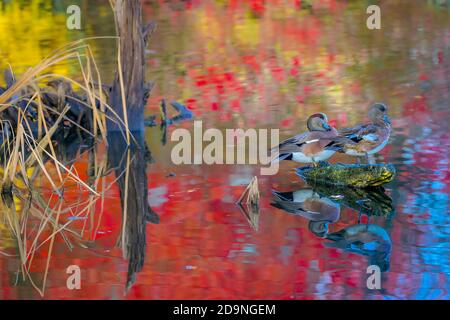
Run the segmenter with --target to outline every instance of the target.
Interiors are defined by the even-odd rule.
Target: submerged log
[[[327,163],[321,163],[316,167],[303,167],[296,170],[298,175],[304,179],[308,183],[320,183],[328,185],[341,186],[351,186],[360,188],[380,186],[390,182],[394,179],[396,172],[395,167],[391,164],[337,164],[331,165]]]
[[[62,113],[64,113],[63,118],[55,132],[55,137],[61,130],[65,132],[74,128],[77,128],[87,133],[91,132],[93,127],[93,113],[90,98],[84,93],[75,92],[70,82],[63,78],[55,78],[43,85],[35,86],[27,85],[20,89],[18,94],[15,95],[10,99],[6,101],[10,106],[0,113],[0,121],[8,124],[12,131],[17,130],[19,118],[22,123],[28,134],[36,138],[41,138],[43,129],[39,125],[39,121],[45,121],[48,128],[55,124]],[[0,94],[10,88],[15,82],[15,75],[7,68],[4,73],[4,77],[7,88],[0,88]],[[95,99],[96,108],[99,108],[101,103],[99,99]],[[42,107],[42,120],[38,110]],[[68,106],[67,113],[62,111]],[[39,100],[35,97],[39,93]],[[19,117],[19,111],[23,116]],[[4,132],[3,128],[0,128],[1,132]]]

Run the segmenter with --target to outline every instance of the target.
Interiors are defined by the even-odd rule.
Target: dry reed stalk
[[[21,90],[31,85],[36,85],[47,78],[60,78],[68,81],[85,92],[90,104],[84,104],[93,110],[93,122],[96,128],[98,127],[103,138],[106,138],[106,119],[121,124],[120,129],[125,131],[128,143],[132,137],[129,132],[127,113],[124,113],[124,120],[122,120],[112,107],[107,104],[102,89],[97,93],[95,90],[93,71],[97,76],[96,83],[102,84],[100,74],[91,49],[88,44],[78,45],[84,41],[95,39],[116,39],[119,41],[117,37],[98,37],[94,38],[88,38],[76,41],[57,50],[34,67],[29,69],[5,92],[0,97],[0,113],[10,107],[19,99]],[[62,75],[49,73],[41,75],[47,69],[56,64],[73,59],[78,61],[84,84]],[[123,78],[120,72],[122,96],[125,100]],[[113,119],[105,114],[108,110],[114,117]],[[97,99],[100,103],[100,111],[96,104]],[[123,69],[118,59],[118,66],[120,70]],[[85,50],[85,54],[80,54],[78,50]],[[86,61],[86,67],[83,63],[83,57]],[[124,111],[126,111],[126,105],[123,105]],[[43,107],[39,103],[38,108]],[[93,65],[94,71],[92,69]]]
[[[29,69],[5,92],[0,97],[0,113],[9,108],[17,109],[17,126],[6,138],[6,122],[0,121],[3,139],[1,146],[6,163],[3,171],[2,186],[14,184],[15,179],[21,179],[30,190],[29,196],[15,195],[18,200],[27,204],[19,214],[13,204],[7,211],[5,218],[17,242],[21,264],[20,268],[23,279],[28,278],[33,287],[44,296],[54,242],[57,235],[61,235],[70,250],[73,246],[68,235],[82,238],[87,221],[86,219],[81,231],[68,228],[74,220],[61,221],[62,216],[68,214],[75,218],[94,216],[96,202],[101,198],[104,207],[104,194],[113,184],[107,185],[105,178],[107,165],[106,160],[99,165],[95,159],[94,180],[86,183],[80,179],[74,167],[67,168],[58,158],[51,139],[63,120],[67,121],[92,136],[96,136],[98,130],[106,143],[106,135],[107,119],[121,124],[120,128],[129,145],[134,138],[129,131],[124,81],[122,71],[120,52],[118,50],[118,70],[122,102],[123,120],[118,115],[116,111],[106,102],[99,70],[90,47],[85,41],[95,38],[88,38],[73,42],[56,50],[37,65]],[[47,79],[63,79],[83,92],[87,98],[87,103],[73,98],[86,107],[92,109],[93,119],[93,132],[88,131],[66,115],[70,108],[66,105],[62,111],[44,104],[42,97],[43,91],[38,85]],[[90,192],[88,200],[71,207],[62,208],[63,196],[60,187],[65,186],[68,179],[75,181],[78,187],[82,187]],[[36,251],[49,242],[49,251],[41,289],[32,279],[30,272]],[[52,66],[73,60],[77,61],[82,75],[82,82],[61,75],[45,72]],[[129,171],[129,164],[132,160],[129,150],[126,159],[124,202],[124,215],[121,235],[124,257],[127,256],[126,240],[127,208]],[[32,185],[39,174],[45,176],[50,183],[54,192],[46,202],[39,193],[32,195]],[[34,135],[25,112],[32,104],[36,106],[37,116],[37,139]],[[60,186],[56,184],[46,165],[49,160],[55,167]],[[50,112],[58,115],[56,120],[50,127],[45,117]],[[51,203],[55,194],[59,195],[57,208],[51,208]],[[23,100],[27,102],[25,110],[16,107],[15,103]],[[47,227],[53,229],[49,237],[41,239]],[[27,226],[35,218],[38,222],[31,231]],[[94,39],[113,38],[120,42],[117,37],[98,37]],[[96,91],[94,83],[99,83],[99,90]],[[101,182],[101,194],[97,191]],[[62,95],[58,90],[58,98]],[[94,220],[90,224],[94,228]],[[18,187],[15,192],[21,192]],[[99,228],[100,221],[95,230]]]
[[[131,152],[129,149],[127,152],[127,159],[125,173],[125,186],[124,190],[123,211],[122,228],[121,237],[122,249],[123,257],[125,260],[128,256],[128,252],[126,244],[126,228],[128,212],[128,201],[129,172],[130,164],[132,160],[131,157]]]
[[[121,62],[120,37],[118,40],[119,44],[118,45],[118,73],[121,92],[122,105],[123,111],[122,109],[124,119],[125,127],[128,128],[128,120],[127,107],[125,93],[125,88],[123,78],[122,66]],[[126,130],[126,137],[128,145],[130,145],[130,134],[129,130]]]
[[[42,286],[42,297],[45,293],[45,287],[47,279],[48,272],[50,264],[50,260],[52,255],[53,247],[55,238],[57,233],[55,232],[56,230],[56,225],[54,228],[54,232],[51,236],[50,245],[49,244],[48,255],[45,270]],[[63,201],[60,198],[56,217],[56,223],[57,225],[60,217],[60,215]]]

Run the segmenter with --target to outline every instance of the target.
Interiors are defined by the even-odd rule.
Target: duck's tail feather
[[[280,200],[287,201],[293,201],[293,192],[280,192],[273,190],[272,189],[272,194]]]
[[[293,156],[293,154],[291,153],[285,153],[274,157],[274,159],[270,162],[274,163],[285,160],[292,160]]]

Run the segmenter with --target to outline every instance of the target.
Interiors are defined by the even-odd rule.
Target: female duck
[[[386,230],[379,226],[374,224],[357,224],[345,228],[339,231],[326,235],[326,239],[333,241],[327,244],[328,247],[340,248],[346,251],[370,257],[370,265],[378,265],[382,272],[389,270],[392,243],[389,235]]]
[[[327,146],[332,143],[333,139],[338,136],[337,130],[329,125],[327,117],[324,113],[317,113],[310,116],[307,121],[307,125],[308,131],[290,138],[280,143],[278,147],[272,149],[272,152],[278,152],[278,155],[275,161],[286,160],[290,160],[302,163],[314,163],[325,160],[331,157],[335,152],[333,148],[328,149]]]
[[[338,150],[349,155],[354,156],[361,157],[365,156],[367,160],[369,155],[375,154],[384,148],[388,141],[391,133],[391,123],[387,113],[388,110],[386,105],[382,103],[376,103],[370,107],[368,114],[371,123],[363,124],[350,128],[346,128],[339,131],[339,137],[344,139],[339,139],[334,142],[335,146],[339,146]]]

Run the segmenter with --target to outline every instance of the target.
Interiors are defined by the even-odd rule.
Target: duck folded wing
[[[280,154],[288,154],[297,152],[301,152],[303,147],[307,145],[315,143],[315,144],[319,143],[324,146],[328,144],[331,139],[327,137],[322,137],[315,132],[306,132],[288,139],[279,144],[279,145],[271,150],[272,153],[277,152]]]
[[[350,128],[346,128],[339,131],[339,136],[348,138],[354,141],[354,142],[358,142],[362,140],[373,142],[377,141],[379,137],[377,125],[376,127],[374,124],[366,124],[368,125],[355,126],[357,127]]]
[[[295,151],[306,141],[308,136],[308,132],[304,133],[300,134],[290,138],[282,142],[277,146],[271,149],[272,154],[273,153],[278,153],[280,154],[285,153],[289,153]]]

